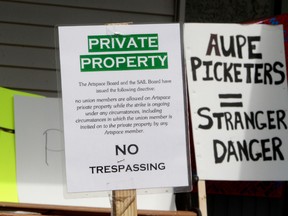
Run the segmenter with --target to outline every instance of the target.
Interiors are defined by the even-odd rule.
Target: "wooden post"
[[[199,204],[199,208],[202,214],[202,216],[206,216],[208,215],[207,212],[207,201],[205,180],[199,180],[198,183],[198,194]]]
[[[112,216],[137,216],[137,207],[136,190],[134,189],[130,189],[132,190],[120,190],[112,191]],[[109,23],[106,25],[129,25],[134,23],[132,22],[127,22],[123,23]],[[117,33],[115,32],[114,32],[115,34]]]
[[[112,216],[137,216],[137,207],[136,190],[134,189],[130,189],[132,190],[117,190],[112,192]]]

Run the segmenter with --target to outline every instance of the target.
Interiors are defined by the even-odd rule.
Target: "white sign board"
[[[63,133],[61,129],[59,108],[60,104],[60,99],[56,98],[40,98],[21,96],[14,96],[14,109],[15,129],[18,133],[15,133],[16,145],[17,179],[18,201],[22,203],[61,205],[86,206],[90,207],[107,208],[111,207],[111,199],[106,192],[67,194],[63,186],[64,182],[63,167],[64,157],[62,140]],[[137,205],[138,209],[161,210],[176,210],[173,192],[154,194],[137,194]]]
[[[287,112],[288,104],[283,34],[282,26],[250,25],[224,24],[185,24],[184,31],[185,55],[188,75],[189,93],[192,117],[193,133],[198,177],[204,180],[288,180],[287,166],[288,154]]]
[[[63,110],[67,184],[69,192],[107,191],[112,190],[169,187],[189,187],[189,181],[185,111],[185,107],[180,39],[180,29],[178,24],[155,24],[153,25],[69,26],[59,27],[59,41]]]

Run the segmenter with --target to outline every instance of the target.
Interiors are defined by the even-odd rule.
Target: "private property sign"
[[[186,113],[180,40],[180,29],[178,24],[156,24],[154,25],[118,25],[96,26],[67,26],[59,27],[59,41],[63,112],[67,185],[69,192],[107,191],[111,190],[174,187],[189,187],[189,163],[187,142]]]
[[[129,51],[141,51],[158,50],[158,34],[145,34],[123,35],[119,35],[117,34],[112,36],[102,35],[92,36],[88,36],[88,51],[93,53],[102,52],[108,52],[123,51],[126,53],[114,54],[107,54],[81,55],[80,58],[81,71],[95,71],[118,70],[133,70],[156,69],[168,69],[168,60],[167,53],[160,53],[154,52],[150,53],[146,52],[129,54]]]
[[[213,180],[287,180],[288,150],[287,115],[288,105],[286,71],[284,50],[283,31],[282,26],[248,25],[224,24],[185,24],[184,29],[186,61],[188,76],[189,90],[192,118],[194,143],[196,155],[197,171],[200,179]]]

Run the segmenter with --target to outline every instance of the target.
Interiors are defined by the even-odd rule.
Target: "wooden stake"
[[[202,214],[202,216],[207,216],[207,202],[206,189],[205,180],[199,180],[198,183],[198,194],[199,204],[199,208]]]
[[[117,190],[112,192],[112,216],[137,216],[137,207],[136,190],[134,189],[130,189],[132,190]]]

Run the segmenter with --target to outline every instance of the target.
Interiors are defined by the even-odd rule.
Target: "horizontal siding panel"
[[[51,97],[58,98],[59,97],[58,93],[54,92],[42,91],[37,91],[27,90],[23,90],[29,93],[42,95],[43,96],[47,97]]]
[[[55,70],[55,53],[54,49],[43,49],[27,47],[23,47],[9,46],[4,45],[0,46],[0,65],[3,66],[8,66],[17,67],[46,69]]]
[[[84,8],[82,7],[97,9],[106,10],[127,11],[137,13],[143,13],[156,14],[169,15],[173,16],[175,8],[175,0],[118,0],[98,0],[94,1],[88,0],[68,0],[70,1],[64,0],[19,0],[16,2],[40,4],[55,5],[69,7],[77,7]],[[157,7],[154,6],[157,5]]]
[[[11,88],[9,89],[17,90],[29,93],[41,95],[45,97],[52,97],[56,98],[60,96],[58,94],[57,92],[43,91],[39,90],[23,89],[15,88]]]
[[[57,90],[57,75],[56,71],[35,70],[31,69],[15,68],[4,67],[0,67],[0,86],[5,87],[24,89],[40,90],[45,91],[49,91],[56,92]]]
[[[60,25],[82,25],[125,22],[144,23],[160,23],[175,22],[175,7],[177,0],[111,0],[68,0],[12,0],[10,1],[0,0],[0,27],[1,31],[0,38],[0,86],[44,95],[50,97],[57,97],[57,78],[55,66],[55,43],[58,39],[55,35],[55,26]]]
[[[158,15],[144,14],[133,14],[126,12],[116,12],[96,10],[91,10],[79,8],[70,8],[51,6],[31,4],[21,4],[14,2],[4,2],[0,1],[0,21],[4,22],[21,23],[37,25],[52,26],[57,25],[80,24],[89,24],[123,22],[145,23],[146,22],[173,22],[173,17],[170,17]]]
[[[52,48],[55,46],[54,37],[55,37],[54,33],[55,29],[52,27],[31,26],[29,25],[22,25],[7,23],[0,23],[1,34],[0,35],[0,44],[8,44],[12,45],[29,46],[48,47]]]

